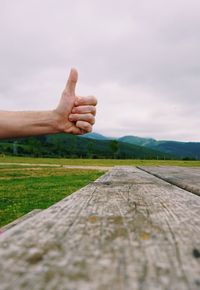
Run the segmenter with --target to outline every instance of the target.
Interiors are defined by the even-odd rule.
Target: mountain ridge
[[[184,141],[162,140],[157,140],[153,138],[148,138],[131,135],[128,135],[117,138],[108,137],[105,136],[100,134],[102,139],[103,138],[107,139],[109,138],[109,140],[116,140],[122,142],[128,143],[129,144],[136,145],[151,149],[157,150],[164,153],[174,155],[178,157],[179,158],[184,159],[200,159],[200,142],[194,142],[190,141],[184,142]],[[91,132],[88,138],[91,138],[92,134],[96,134]],[[85,137],[87,138],[87,133]]]
[[[43,136],[22,138],[5,140],[0,140],[0,154],[16,155],[27,156],[77,158],[100,158],[135,159],[167,159],[200,160],[200,142],[165,141],[165,140],[158,141],[155,139],[128,135],[119,138],[106,136],[98,133],[89,133],[81,136],[76,136],[68,134],[55,134]]]
[[[4,154],[25,156],[46,157],[53,157],[76,158],[106,158],[129,159],[175,159],[175,156],[171,154],[160,152],[159,150],[155,149],[148,148],[141,146],[120,141],[121,140],[110,139],[106,137],[103,137],[93,133],[93,135],[84,136],[76,136],[68,134],[55,134],[43,136],[22,138],[15,139],[3,140],[0,143],[0,154]]]

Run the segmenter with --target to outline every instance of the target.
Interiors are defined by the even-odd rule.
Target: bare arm
[[[47,111],[26,111],[20,112],[0,111],[0,138],[18,137],[40,135],[57,133],[61,132],[74,134],[79,135],[85,133],[90,132],[95,121],[95,116],[94,118],[96,112],[95,107],[97,102],[95,97],[79,97],[75,95],[75,88],[78,78],[78,74],[76,70],[72,69],[69,76],[66,86],[62,94],[59,104],[55,110]]]
[[[57,133],[59,132],[56,118],[55,114],[51,111],[40,111],[18,112],[0,111],[0,138],[18,137],[27,136],[32,136],[37,135]]]

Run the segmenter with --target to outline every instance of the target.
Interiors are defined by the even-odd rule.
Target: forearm
[[[55,114],[51,111],[26,111],[22,112],[0,111],[0,138],[18,137],[38,135],[58,133],[57,122]]]

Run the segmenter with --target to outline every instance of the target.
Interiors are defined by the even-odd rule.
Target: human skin
[[[0,111],[0,139],[6,138],[31,136],[47,134],[66,133],[77,135],[81,135],[92,131],[92,127],[95,122],[96,107],[97,101],[94,96],[86,96],[84,97],[76,96],[75,90],[78,79],[78,73],[75,69],[71,69],[68,80],[61,97],[59,104],[54,110],[44,111]]]

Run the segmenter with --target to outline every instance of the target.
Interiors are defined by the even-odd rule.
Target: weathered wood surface
[[[146,171],[147,172],[153,174],[153,175],[162,179],[169,182],[170,183],[176,185],[181,188],[196,194],[200,196],[200,168],[198,167],[184,167],[172,166],[174,167],[168,166],[144,166],[140,167],[137,168],[139,168]]]
[[[0,231],[1,233],[6,231],[9,230],[14,227],[18,224],[21,223],[29,218],[30,218],[42,211],[41,209],[36,209],[34,210],[33,210],[30,212],[24,215],[10,223],[1,228]]]
[[[192,193],[179,188],[134,167],[118,167],[110,171],[93,183],[83,188],[55,205],[0,235],[0,290],[20,290],[25,289],[36,290],[125,290],[135,289],[154,290],[193,290],[200,289],[200,198]]]

